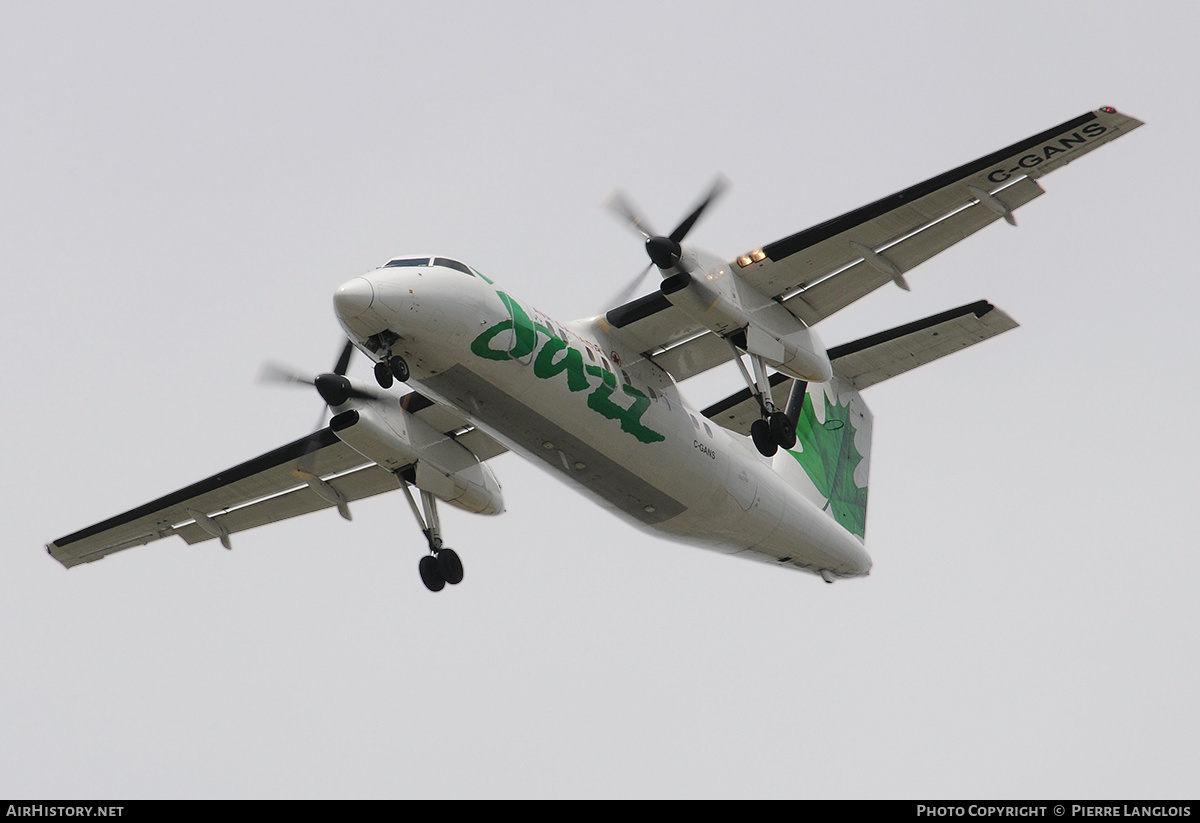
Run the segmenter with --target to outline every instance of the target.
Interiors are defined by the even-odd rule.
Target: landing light
[[[744,255],[737,258],[737,264],[743,268],[750,266],[753,262],[760,262],[766,258],[765,252],[760,249],[753,251],[747,255]]]

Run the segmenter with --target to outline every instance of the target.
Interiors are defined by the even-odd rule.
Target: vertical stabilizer
[[[847,530],[861,539],[865,537],[869,465],[873,419],[869,409],[852,383],[835,373],[829,382],[804,385],[797,380],[795,393],[789,401],[788,412],[796,425],[797,443],[793,449],[779,451],[773,459],[773,467],[785,480]]]

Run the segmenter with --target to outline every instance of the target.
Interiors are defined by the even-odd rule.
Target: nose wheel
[[[390,389],[394,381],[407,382],[410,376],[409,366],[401,356],[390,356],[375,364],[374,372],[377,383],[384,389]]]
[[[454,550],[443,546],[437,509],[437,497],[426,491],[420,489],[421,507],[417,505],[408,482],[404,477],[396,473],[402,489],[428,543],[429,554],[421,558],[419,565],[419,572],[423,583],[432,592],[441,591],[447,584],[456,585],[463,580],[464,574],[462,562]]]

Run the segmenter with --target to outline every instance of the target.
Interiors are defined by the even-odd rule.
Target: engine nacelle
[[[756,293],[761,305],[748,308],[711,282],[683,272],[664,279],[660,289],[666,299],[717,335],[731,339],[741,349],[760,356],[771,365],[790,376],[812,382],[825,382],[831,378],[832,368],[824,348],[816,334],[775,301]],[[748,286],[731,281],[728,286],[750,290]]]
[[[337,414],[330,422],[330,428],[337,437],[366,458],[391,471],[413,470],[412,481],[416,486],[459,508],[482,514],[500,514],[504,509],[500,485],[491,469],[466,448],[450,437],[436,430],[406,411],[386,401],[371,401],[363,405]]]

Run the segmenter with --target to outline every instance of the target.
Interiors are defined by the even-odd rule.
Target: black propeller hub
[[[661,270],[666,270],[676,267],[680,267],[681,247],[679,243],[669,237],[655,236],[647,239],[645,245],[648,255],[653,263]]]
[[[345,403],[350,397],[355,395],[348,379],[339,374],[327,373],[316,376],[314,383],[317,391],[329,406],[339,406]]]

